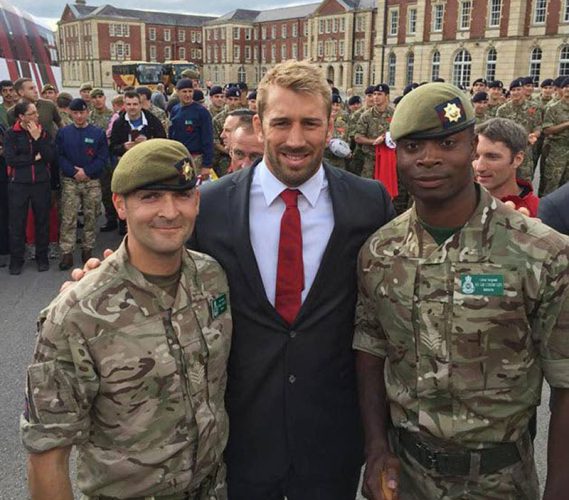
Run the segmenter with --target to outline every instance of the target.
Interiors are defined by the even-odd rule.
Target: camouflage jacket
[[[92,110],[89,115],[89,123],[92,124],[106,132],[111,118],[113,114],[113,111],[105,107],[101,113],[96,109]]]
[[[489,103],[488,105],[487,112],[488,118],[491,118],[496,117],[498,108],[504,104],[499,102],[495,104]]]
[[[546,108],[544,120],[543,124],[543,128],[555,126],[565,122],[569,122],[569,103],[563,100],[558,100],[553,104]],[[546,142],[549,143],[569,148],[569,128],[567,128],[559,133],[546,136]]]
[[[535,104],[533,101],[525,101],[521,104],[517,105],[510,101],[499,107],[496,114],[497,117],[510,119],[522,126],[526,130],[528,134],[537,131],[541,130],[541,111]]]
[[[174,302],[165,291],[149,282],[130,265],[124,241],[118,251],[79,283],[59,295],[39,316],[39,336],[32,363],[28,369],[26,409],[21,419],[21,433],[24,446],[32,453],[75,444],[78,448],[78,486],[85,495],[121,497],[164,495],[191,490],[219,468],[229,432],[224,402],[227,363],[232,328],[226,277],[219,264],[210,257],[196,252],[184,251],[180,281]]]
[[[475,114],[476,125],[482,124],[483,123],[489,119],[491,118],[487,110],[486,112],[481,115]]]
[[[73,121],[69,113],[65,111],[61,110],[58,110],[61,118],[62,124],[61,126],[62,128],[73,123]]]
[[[479,205],[466,225],[439,246],[421,224],[414,207],[377,231],[361,249],[358,265],[358,295],[354,348],[386,359],[385,380],[394,426],[425,433],[473,448],[519,439],[527,431],[528,422],[540,400],[543,374],[553,387],[569,388],[569,240],[535,219],[530,219],[507,207],[481,188]]]
[[[374,137],[374,139],[388,131],[393,114],[393,109],[388,106],[385,111],[381,112],[374,107],[364,112],[360,117],[355,129],[355,134],[359,134],[370,139]],[[375,146],[371,145],[361,145],[362,150],[366,156],[375,157]]]
[[[212,117],[212,119],[216,117],[215,116],[221,112],[225,109],[225,105],[224,105],[217,107],[212,104],[210,104],[207,108],[210,113]]]
[[[149,108],[148,111],[150,111],[155,117],[159,119],[165,131],[168,131],[170,126],[170,122],[168,116],[164,110],[155,105],[151,103]]]

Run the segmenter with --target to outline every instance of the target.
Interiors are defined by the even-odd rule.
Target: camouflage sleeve
[[[354,127],[354,135],[359,134],[364,136],[367,137],[368,130],[368,126],[367,117],[365,113],[361,115],[360,116],[357,122]]]
[[[551,260],[544,265],[543,272],[545,276],[542,282],[542,296],[534,325],[534,338],[539,339],[540,352],[544,374],[548,382],[552,387],[569,389],[569,240],[562,238],[566,245]]]
[[[27,374],[25,409],[20,422],[21,437],[24,446],[30,453],[37,453],[60,447],[65,447],[87,440],[89,435],[91,403],[98,389],[99,380],[94,368],[94,364],[84,340],[79,332],[80,320],[67,315],[64,322],[59,320],[57,307],[52,307],[40,317],[38,329],[39,333],[32,364],[28,367]]]
[[[378,319],[374,297],[374,291],[370,285],[370,266],[369,262],[371,256],[367,242],[360,252],[358,259],[357,277],[358,281],[358,295],[356,307],[354,340],[353,341],[353,349],[363,351],[378,357],[385,358],[387,343],[383,329]]]
[[[545,111],[544,118],[542,126],[543,129],[554,126],[559,124],[559,121],[557,116],[556,115],[556,108],[547,107]]]

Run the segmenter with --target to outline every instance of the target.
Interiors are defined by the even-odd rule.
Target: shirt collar
[[[142,124],[137,127],[134,127],[128,115],[128,113],[125,113],[125,117],[126,121],[130,124],[131,129],[135,129],[140,130],[144,127],[148,125],[148,122],[145,114],[143,110],[141,110],[141,112]]]
[[[279,197],[283,190],[290,188],[280,181],[269,169],[263,159],[257,167],[259,170],[259,180],[267,206],[269,206]],[[301,185],[295,188],[299,190],[313,208],[315,206],[322,189],[326,187],[327,183],[322,165],[321,164],[316,173]]]

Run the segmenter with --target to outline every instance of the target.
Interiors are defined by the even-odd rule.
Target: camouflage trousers
[[[520,449],[522,459],[517,463],[490,474],[482,474],[474,478],[467,476],[443,476],[434,471],[426,469],[403,449],[395,444],[394,448],[401,461],[400,480],[400,500],[538,500],[539,496],[539,489],[533,454],[533,446],[529,437],[523,441],[525,450]]]
[[[545,196],[563,185],[569,181],[569,149],[564,145],[552,145],[549,151],[544,165],[542,168],[539,190],[539,197]]]
[[[79,209],[83,208],[84,222],[82,245],[82,249],[93,249],[96,238],[96,224],[97,218],[100,212],[101,198],[101,189],[99,179],[83,182],[79,182],[65,176],[61,181],[61,214],[60,237],[60,246],[62,253],[70,253],[74,250],[76,239],[77,220]]]
[[[533,178],[534,170],[533,151],[531,146],[527,146],[525,153],[525,157],[523,163],[518,167],[516,178],[531,182]]]
[[[108,165],[103,171],[100,180],[102,196],[102,201],[105,211],[105,215],[108,221],[117,219],[117,215],[112,199],[111,185],[113,169]]]
[[[372,179],[374,178],[375,166],[375,157],[370,156],[366,155],[365,157],[364,155],[364,160],[363,165],[360,176],[366,178]]]

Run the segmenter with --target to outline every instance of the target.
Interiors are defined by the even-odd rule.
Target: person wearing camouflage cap
[[[358,265],[359,292],[353,345],[357,352],[360,402],[367,439],[367,463],[363,486],[368,498],[382,498],[380,477],[385,477],[383,486],[399,490],[400,498],[418,500],[446,499],[451,500],[496,498],[514,500],[540,498],[528,423],[539,403],[544,375],[555,394],[550,425],[548,476],[544,498],[550,500],[564,497],[569,486],[566,464],[569,459],[566,424],[569,414],[569,344],[567,340],[569,317],[569,240],[541,223],[508,207],[474,182],[472,164],[475,154],[474,111],[467,95],[455,86],[433,82],[415,90],[401,101],[392,117],[391,134],[397,143],[398,171],[416,201],[412,208],[376,232],[361,248]]]
[[[531,182],[533,177],[534,167],[532,147],[537,141],[541,133],[541,127],[542,119],[540,110],[534,102],[526,99],[524,91],[524,78],[516,78],[510,84],[510,100],[498,108],[496,113],[496,117],[511,119],[525,128],[528,135],[528,148],[525,157],[524,162],[518,170],[518,177],[524,180]]]
[[[55,103],[58,95],[58,92],[55,86],[51,84],[45,84],[42,88],[40,94],[43,99],[49,100]]]
[[[46,498],[73,498],[66,464],[72,446],[78,448],[78,487],[86,500],[148,499],[175,500],[227,500],[223,454],[229,432],[224,402],[227,366],[232,330],[228,285],[225,273],[212,257],[185,249],[184,245],[193,230],[200,199],[191,157],[182,144],[166,139],[152,139],[125,153],[117,166],[112,185],[117,213],[128,222],[129,232],[118,250],[79,283],[63,292],[39,315],[39,338],[28,373],[26,408],[21,419],[21,436],[28,453],[30,491]]]
[[[218,176],[222,176],[226,174],[228,168],[231,162],[228,148],[223,142],[221,136],[226,119],[230,112],[237,110],[241,107],[241,90],[236,87],[228,87],[225,92],[225,103],[226,105],[224,110],[215,115],[213,122],[214,157],[213,162],[214,168]]]
[[[489,117],[495,117],[498,109],[501,105],[505,103],[505,99],[503,91],[503,82],[499,80],[494,80],[488,83],[488,89],[487,91],[489,99],[487,112]]]
[[[79,93],[81,98],[87,103],[90,112],[93,108],[93,105],[91,97],[91,92],[93,89],[93,84],[90,82],[84,82],[86,83],[82,83],[79,89]]]

